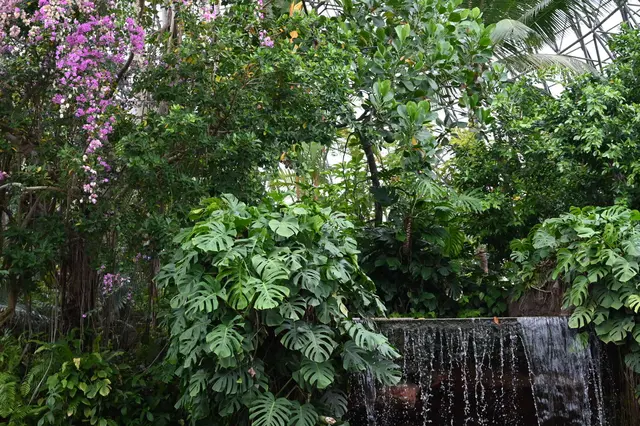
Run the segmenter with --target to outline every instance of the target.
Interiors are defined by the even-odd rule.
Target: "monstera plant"
[[[640,212],[621,206],[597,207],[572,208],[570,213],[548,220],[533,229],[528,238],[512,242],[512,259],[519,264],[518,276],[522,285],[534,286],[558,280],[564,284],[565,289],[564,307],[573,310],[568,325],[573,328],[583,328],[592,325],[600,339],[607,343],[614,343],[625,347],[627,366],[640,374]]]
[[[173,292],[170,357],[182,382],[182,396],[177,405],[189,410],[193,423],[203,418],[216,424],[270,426],[312,426],[319,422],[332,424],[340,421],[346,410],[346,399],[343,390],[348,375],[370,369],[378,380],[386,384],[398,383],[399,369],[392,361],[398,354],[383,335],[378,334],[364,318],[371,314],[382,314],[383,307],[375,294],[373,282],[358,268],[356,242],[350,235],[353,226],[342,214],[311,204],[288,205],[269,199],[259,206],[251,208],[228,194],[191,213],[196,224],[175,238],[179,245],[172,262],[164,267],[157,279],[166,292]]]

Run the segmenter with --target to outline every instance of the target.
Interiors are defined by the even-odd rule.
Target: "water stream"
[[[355,426],[418,426],[422,425],[507,426],[608,426],[599,350],[599,346],[591,341],[582,342],[574,331],[569,329],[565,318],[536,317],[496,322],[482,319],[464,320],[416,320],[384,321],[380,323],[381,330],[404,355],[402,360],[403,380],[399,385],[385,388],[375,384],[371,373],[355,377],[351,386],[351,424]]]

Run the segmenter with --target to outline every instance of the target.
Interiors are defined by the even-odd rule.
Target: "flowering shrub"
[[[12,0],[3,0],[0,4],[0,51],[6,54],[21,55],[34,49],[47,48],[46,56],[55,63],[54,93],[50,101],[59,106],[58,110],[61,118],[70,115],[82,120],[85,144],[82,168],[86,174],[87,183],[82,186],[87,200],[95,204],[98,198],[99,184],[108,182],[108,178],[98,178],[99,172],[108,173],[111,167],[100,157],[95,155],[108,141],[108,137],[113,131],[115,116],[109,113],[109,108],[114,105],[113,94],[120,70],[124,65],[129,55],[143,54],[145,31],[130,16],[122,20],[112,9],[115,3],[86,0],[39,0],[36,10],[31,13],[28,2]]]

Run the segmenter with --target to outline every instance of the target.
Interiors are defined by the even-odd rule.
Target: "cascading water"
[[[523,337],[535,399],[539,424],[544,425],[562,424],[579,426],[606,425],[603,401],[603,394],[598,345],[582,344],[575,331],[568,327],[566,317],[528,317],[518,319]]]
[[[357,426],[418,426],[422,425],[479,426],[607,426],[598,344],[580,345],[575,332],[569,329],[565,318],[536,317],[497,321],[480,319],[464,320],[393,320],[379,322],[381,330],[402,353],[403,382],[396,386],[384,388],[376,385],[371,374],[364,374],[353,379],[351,387],[351,424]]]

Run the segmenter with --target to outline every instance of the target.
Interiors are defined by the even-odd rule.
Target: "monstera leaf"
[[[381,345],[387,343],[387,339],[383,336],[366,329],[363,324],[349,321],[345,321],[344,323],[348,333],[355,343],[358,346],[366,350],[376,350]]]
[[[244,392],[250,384],[250,380],[249,375],[246,371],[246,369],[241,369],[237,368],[231,370],[227,369],[223,369],[214,374],[211,383],[211,388],[214,392],[223,393],[229,395],[233,395]]]
[[[269,223],[269,228],[278,235],[282,237],[287,238],[291,237],[298,233],[300,229],[297,218],[293,216],[286,216],[281,220],[272,219]]]
[[[267,392],[258,397],[250,407],[249,416],[253,426],[288,426],[291,415],[291,402],[284,398],[277,398],[271,393]]]
[[[319,272],[315,270],[311,269],[306,269],[297,273],[294,277],[294,284],[303,288],[310,291],[314,291],[317,286],[321,284],[321,277]]]
[[[638,263],[634,261],[629,261],[622,257],[617,257],[612,265],[613,272],[615,276],[619,281],[623,283],[628,281],[634,277],[638,274]]]
[[[625,364],[636,373],[640,375],[640,352],[631,352],[625,356]]]
[[[588,296],[588,290],[589,282],[586,276],[582,275],[578,275],[573,281],[572,286],[569,291],[568,295],[568,299],[571,305],[576,306],[581,306],[586,300]]]
[[[220,285],[212,276],[205,276],[198,286],[194,296],[188,299],[187,298],[186,315],[194,314],[198,312],[203,312],[210,313],[218,308],[218,297],[225,299],[225,294]]]
[[[225,225],[219,222],[211,222],[197,227],[196,227],[195,232],[199,234],[193,238],[192,242],[194,246],[206,252],[220,252],[229,249],[234,243],[234,239],[231,237],[236,233],[233,231],[228,231],[225,226]],[[197,232],[199,231],[204,231],[201,233]]]
[[[230,357],[241,351],[242,347],[243,336],[234,329],[241,318],[239,316],[230,321],[224,322],[216,327],[206,336],[206,340],[210,347],[211,351],[221,358],[225,358]]]
[[[329,359],[337,344],[333,339],[334,335],[333,331],[328,326],[322,325],[316,325],[308,328],[303,336],[301,350],[305,357],[312,361],[321,363]]]
[[[380,382],[388,386],[395,385],[399,383],[402,377],[398,365],[388,360],[384,359],[380,359],[375,361],[371,363],[371,369],[375,378]]]
[[[636,313],[640,313],[640,295],[636,294],[632,294],[627,297],[625,302],[625,306],[632,310]]]
[[[587,325],[592,322],[594,311],[593,307],[580,306],[575,309],[570,318],[568,323],[569,327],[574,328],[581,328]]]
[[[254,302],[254,308],[260,310],[265,310],[278,307],[284,298],[289,295],[290,290],[286,286],[277,285],[272,282],[270,282],[254,279],[252,282],[254,286],[254,291],[256,298]]]
[[[364,358],[367,353],[364,349],[356,345],[354,341],[348,340],[344,345],[342,353],[343,363],[343,368],[348,371],[352,372],[356,372],[365,371],[368,365]]]
[[[315,426],[318,421],[318,414],[315,410],[314,406],[308,403],[302,405],[297,402],[292,402],[292,416],[288,426]]]
[[[636,343],[640,344],[640,324],[636,324],[634,327],[634,329],[632,331],[632,335]]]
[[[236,310],[241,310],[247,307],[255,295],[255,285],[252,285],[252,280],[256,279],[250,276],[249,272],[242,261],[238,261],[227,267],[221,268],[217,278],[225,283],[227,290],[227,302],[229,306]]]
[[[304,358],[299,371],[300,376],[306,383],[319,389],[325,389],[333,383],[335,376],[335,371],[333,366],[329,360],[321,363],[314,362]]]
[[[288,280],[290,272],[286,265],[278,259],[267,258],[261,255],[256,255],[251,258],[252,265],[262,280],[266,282],[272,283],[277,281]]]
[[[325,392],[320,399],[320,404],[325,408],[327,412],[331,413],[334,417],[339,418],[343,417],[346,413],[348,409],[348,404],[346,396],[344,392],[337,390],[332,389]]]
[[[286,321],[275,330],[276,335],[281,335],[280,340],[284,347],[291,350],[302,350],[305,340],[305,335],[308,331],[308,324],[302,321]]]
[[[280,315],[284,318],[294,320],[301,320],[304,316],[306,309],[306,302],[304,298],[300,297],[296,297],[282,303],[279,308]]]

